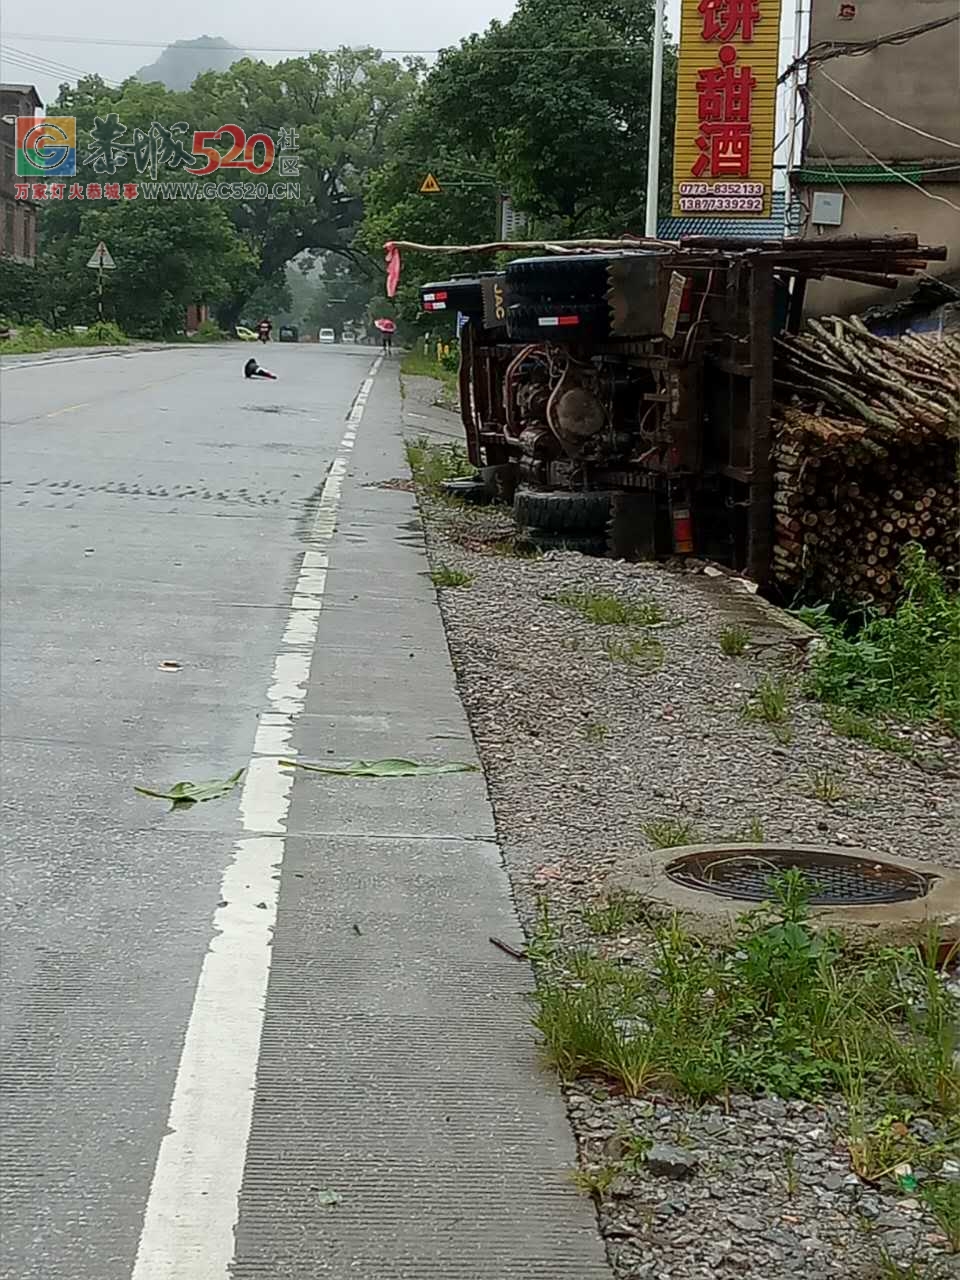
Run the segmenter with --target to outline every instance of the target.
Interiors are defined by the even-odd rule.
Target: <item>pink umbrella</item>
[[[381,318],[374,321],[375,328],[384,333],[391,334],[395,333],[397,328],[396,323],[392,320],[388,318]]]

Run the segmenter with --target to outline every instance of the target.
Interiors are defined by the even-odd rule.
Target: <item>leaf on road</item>
[[[149,797],[171,800],[171,810],[223,797],[233,790],[246,771],[242,768],[226,779],[215,779],[198,782],[179,782],[166,791],[155,790],[137,786],[133,788],[137,793]]]
[[[330,1190],[320,1190],[317,1196],[319,1205],[323,1207],[333,1207],[342,1203],[342,1198],[336,1191]]]
[[[345,764],[314,764],[285,760],[279,761],[282,766],[326,774],[350,777],[383,778],[431,776],[477,771],[477,766],[462,762],[449,762],[434,764],[425,764],[403,759],[385,759],[373,762],[355,761]]]

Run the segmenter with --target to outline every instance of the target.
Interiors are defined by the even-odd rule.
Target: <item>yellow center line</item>
[[[88,406],[90,402],[84,402],[64,407],[51,412],[46,415],[47,418],[52,418],[61,414],[77,410]]]

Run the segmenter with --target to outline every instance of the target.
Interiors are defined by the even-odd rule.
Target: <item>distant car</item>
[[[336,339],[334,330],[330,328],[324,328],[319,331],[318,339],[320,343],[335,343]]]
[[[298,330],[295,326],[281,326],[279,330],[279,342],[298,342],[299,339]]]
[[[237,338],[243,341],[257,341],[257,333],[243,326],[238,325],[235,330]]]

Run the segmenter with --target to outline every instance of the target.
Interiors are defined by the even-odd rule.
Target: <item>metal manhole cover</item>
[[[809,901],[812,906],[849,906],[904,902],[927,896],[933,878],[894,864],[828,852],[804,853],[775,849],[737,852],[728,849],[689,854],[670,863],[665,870],[668,878],[686,887],[728,897],[757,902],[770,898],[770,881],[773,876],[791,869],[801,870],[814,887]]]

